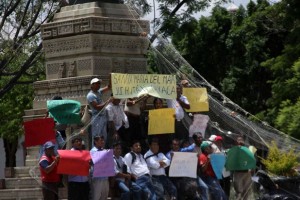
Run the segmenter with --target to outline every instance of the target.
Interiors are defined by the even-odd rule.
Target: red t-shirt
[[[210,161],[209,161],[206,171],[205,171],[201,173],[205,176],[216,177],[211,164]],[[207,155],[203,153],[198,157],[198,160],[199,164],[202,168],[202,165],[206,163],[207,161],[208,163],[208,155]]]
[[[57,174],[57,166],[55,166],[55,167],[51,172],[47,174],[42,168],[40,165],[40,168],[41,178],[43,182],[52,182],[50,183],[56,182],[60,182],[60,176],[61,175]],[[54,161],[54,157],[52,157],[50,158],[44,155],[40,158],[40,162],[43,162],[41,161],[45,160],[47,161],[49,165]]]

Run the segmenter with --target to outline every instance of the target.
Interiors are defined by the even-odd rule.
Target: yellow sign
[[[189,112],[200,112],[209,111],[209,107],[207,91],[206,88],[183,88],[183,95],[186,96],[190,104],[190,109],[185,111]]]
[[[175,109],[171,108],[163,108],[161,109],[149,110],[149,118],[148,131],[148,135],[162,134],[173,133],[175,132]]]
[[[114,96],[118,98],[128,98],[139,97],[148,94],[155,97],[167,99],[176,99],[176,75],[169,75],[147,74],[130,74],[112,73],[111,81],[112,83],[112,91]]]

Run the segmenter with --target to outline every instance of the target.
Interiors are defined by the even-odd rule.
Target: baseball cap
[[[222,141],[224,139],[220,136],[216,136],[215,140],[213,141]]]
[[[54,148],[56,146],[50,141],[49,141],[45,143],[43,147],[44,149],[45,150],[50,148]]]
[[[98,82],[102,82],[102,80],[97,78],[93,78],[90,83],[91,85]]]
[[[210,143],[206,141],[205,141],[203,142],[202,142],[200,146],[202,152],[203,151],[208,147],[211,146],[211,143]]]
[[[214,142],[217,136],[215,135],[211,135],[208,140],[213,142],[213,140]]]
[[[182,85],[190,83],[187,81],[189,80],[182,80],[181,83]]]

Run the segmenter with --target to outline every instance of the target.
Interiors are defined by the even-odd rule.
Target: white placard
[[[184,177],[197,178],[197,164],[198,160],[197,153],[191,152],[174,152],[174,155],[173,155],[170,167],[169,174],[170,177]]]

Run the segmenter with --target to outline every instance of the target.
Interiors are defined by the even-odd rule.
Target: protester
[[[250,169],[248,170],[237,170],[233,171],[233,183],[234,189],[236,193],[236,200],[247,200],[250,198],[252,181],[251,171]],[[242,136],[238,136],[236,139],[236,146],[245,146],[244,140]]]
[[[60,176],[57,172],[57,165],[59,161],[60,156],[55,156],[54,149],[55,146],[50,140],[43,145],[44,151],[44,152],[39,161],[39,166],[41,175],[42,183],[42,188],[43,198],[46,200],[58,200],[58,187],[60,180]]]
[[[156,196],[153,185],[150,175],[150,171],[149,170],[146,162],[141,153],[141,146],[139,141],[135,140],[132,143],[131,148],[131,152],[127,153],[124,158],[129,170],[129,173],[131,173],[132,179],[139,187],[141,187],[143,192],[146,196],[147,197],[142,199],[145,199],[156,200]]]
[[[107,200],[108,195],[109,191],[109,184],[108,177],[92,177],[92,200]],[[105,139],[103,135],[101,136],[97,135],[99,136],[94,136],[94,146],[90,151],[90,152],[103,151],[105,146]]]
[[[97,78],[94,78],[90,81],[91,89],[87,95],[87,100],[89,105],[92,110],[92,118],[91,120],[92,124],[91,128],[92,134],[92,138],[95,136],[104,136],[105,141],[107,138],[107,118],[106,113],[104,108],[107,104],[109,101],[108,99],[105,103],[102,99],[102,95],[109,90],[110,90],[110,84],[100,89],[101,81],[101,80]]]
[[[143,140],[145,140],[145,136],[142,134],[141,129],[141,107],[140,103],[144,101],[149,97],[148,95],[144,95],[144,96],[137,98],[130,98],[126,99],[124,108],[124,112],[126,113],[129,123],[129,128],[130,138],[131,140],[136,139],[140,141]]]
[[[122,152],[121,142],[117,142],[113,144],[114,159],[115,167],[115,179],[116,185],[117,185],[121,192],[121,200],[130,200],[131,198],[131,193],[134,200],[141,200],[141,189],[136,183],[131,181],[131,175],[123,157],[121,156]]]
[[[159,143],[158,138],[152,138],[149,145],[150,149],[148,150],[144,156],[145,159],[150,170],[150,172],[155,188],[156,194],[158,199],[164,199],[164,189],[169,195],[171,200],[177,199],[177,190],[175,186],[166,175],[165,168],[169,166],[170,165],[170,161],[163,153],[159,152]]]
[[[210,160],[210,154],[214,153],[210,143],[209,143],[205,141],[201,143],[201,150],[202,152],[200,156],[199,157],[199,164],[201,168],[201,178],[207,185],[210,191],[211,197],[212,200],[227,200],[227,198],[222,188],[219,183],[218,179],[217,179],[212,167]]]
[[[89,200],[89,193],[90,191],[89,180],[88,176],[69,175],[68,178],[68,200]],[[79,151],[83,150],[82,138],[78,137],[75,137],[71,140],[72,144],[72,149],[70,150],[75,150]]]
[[[231,182],[230,171],[227,171],[225,167],[224,166],[222,173],[222,179],[220,180],[220,184],[223,189],[225,193],[229,200],[230,194],[230,188]],[[213,139],[211,138],[210,138],[215,146],[215,148],[213,148],[215,154],[216,153],[220,153],[226,156],[226,149],[224,149],[223,144],[223,138],[220,136],[216,135]]]
[[[190,87],[189,81],[185,79],[183,80],[181,80],[181,86],[184,87]]]
[[[110,147],[115,141],[119,140],[119,136],[125,144],[125,145],[129,144],[130,140],[129,134],[127,130],[125,130],[129,128],[129,124],[128,119],[123,109],[123,105],[120,105],[121,100],[115,97],[114,98],[112,93],[111,101],[106,108],[108,119],[108,126],[109,134],[107,138],[109,146]]]
[[[187,130],[184,126],[182,122],[182,121],[184,117],[184,109],[190,109],[190,105],[188,100],[186,96],[182,95],[182,86],[179,84],[177,84],[177,98],[175,99],[167,99],[167,102],[168,108],[174,108],[175,110],[175,119],[176,117],[175,124],[175,133],[174,137],[176,138],[183,139],[188,139],[188,135],[189,135]]]

